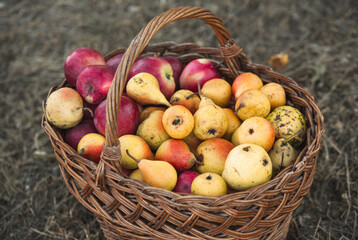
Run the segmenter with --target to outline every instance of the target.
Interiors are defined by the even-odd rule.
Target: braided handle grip
[[[231,37],[227,30],[223,25],[222,21],[209,10],[198,7],[178,7],[166,11],[152,19],[139,33],[132,41],[125,53],[117,69],[110,89],[107,97],[106,112],[106,128],[105,137],[106,139],[100,162],[96,170],[96,183],[101,182],[103,187],[104,179],[104,166],[105,162],[113,171],[118,171],[115,169],[120,169],[119,160],[121,158],[118,137],[118,110],[120,106],[120,101],[129,72],[135,60],[142,52],[157,31],[169,23],[182,19],[190,18],[199,19],[210,25],[216,34],[220,45],[221,52],[233,76],[238,75],[239,67],[236,56],[240,54],[242,50]]]

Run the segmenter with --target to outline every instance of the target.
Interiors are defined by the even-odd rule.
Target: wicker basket
[[[311,188],[323,131],[323,117],[310,93],[298,86],[295,81],[283,75],[273,71],[270,67],[253,63],[243,54],[242,50],[233,40],[220,19],[209,11],[198,7],[179,7],[160,14],[149,22],[134,39],[128,48],[116,50],[106,56],[106,60],[119,53],[126,52],[116,72],[114,80],[107,98],[106,140],[100,163],[96,165],[84,159],[64,141],[60,130],[55,128],[49,124],[44,113],[42,121],[42,125],[49,137],[63,177],[68,189],[81,204],[94,213],[107,239],[284,239],[287,234],[293,211],[297,208]],[[119,166],[120,157],[120,148],[117,133],[117,117],[124,85],[131,67],[138,55],[158,53],[165,53],[175,56],[185,64],[192,60],[199,58],[210,58],[222,76],[230,82],[241,72],[252,72],[260,76],[265,83],[276,82],[284,87],[289,103],[301,110],[307,121],[308,127],[306,143],[294,165],[286,168],[273,179],[265,184],[240,192],[233,193],[218,197],[208,197],[177,193],[152,187],[140,182],[124,177]],[[154,34],[166,24],[184,18],[200,19],[211,26],[219,39],[220,48],[207,48],[192,43],[178,44],[170,42],[146,46]],[[49,94],[58,88],[67,85],[65,80],[59,87],[53,87]],[[45,104],[44,100],[43,108],[45,113]]]

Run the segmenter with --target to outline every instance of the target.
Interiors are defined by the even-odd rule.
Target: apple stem
[[[83,110],[85,111],[89,111],[92,118],[94,117],[94,113],[93,112],[90,108],[84,107]]]
[[[128,149],[126,149],[126,152],[128,156],[138,163],[141,162],[139,160],[134,157],[129,153]]]

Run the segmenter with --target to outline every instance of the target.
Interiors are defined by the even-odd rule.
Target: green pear
[[[286,139],[282,138],[280,138],[274,143],[273,148],[269,151],[269,155],[271,159],[273,167],[273,170],[275,174],[277,173],[284,168],[294,163],[297,158],[299,154],[298,153],[290,144]]]

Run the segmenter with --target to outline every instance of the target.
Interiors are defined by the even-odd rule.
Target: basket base
[[[156,238],[147,234],[141,235],[137,232],[133,232],[130,230],[121,226],[116,225],[104,218],[97,216],[97,221],[98,221],[106,239],[111,240],[132,240],[134,239],[153,240],[161,239],[160,238]],[[292,213],[290,213],[281,223],[273,227],[271,233],[267,235],[263,236],[259,236],[256,238],[249,238],[254,239],[280,240],[285,239],[288,233],[290,224],[292,217]],[[174,236],[170,239],[179,239],[178,236]],[[221,238],[224,239],[234,239],[228,236],[227,238]],[[193,239],[193,235],[187,238]],[[165,238],[168,239],[170,238]]]

